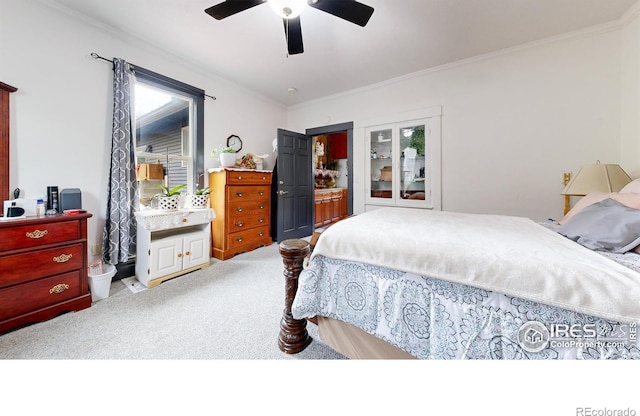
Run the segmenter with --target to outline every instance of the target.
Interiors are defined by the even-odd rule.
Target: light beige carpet
[[[151,359],[172,360],[195,359],[222,360],[245,359],[256,360],[305,359],[335,359],[344,358],[318,340],[315,325],[307,325],[315,341],[304,351],[296,355],[283,354],[277,347],[279,324],[284,306],[284,289],[283,264],[277,249],[279,245],[275,244],[238,255],[226,261],[212,260],[209,267],[165,282],[156,287],[136,293],[128,289],[123,281],[112,282],[109,298],[94,302],[91,308],[59,316],[51,320],[26,327],[0,336],[0,359]]]

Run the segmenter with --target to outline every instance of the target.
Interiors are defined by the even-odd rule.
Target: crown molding
[[[422,77],[429,74],[443,71],[458,67],[488,60],[501,56],[510,54],[546,45],[572,40],[585,38],[619,30],[623,27],[621,18],[619,20],[589,27],[571,32],[534,41],[520,45],[499,50],[422,70],[389,79],[381,82],[350,90],[298,104],[289,107],[290,110],[304,108],[305,106],[312,105],[332,100],[373,90],[409,80]],[[640,5],[640,1],[634,6]],[[640,8],[638,8],[638,15],[640,12]]]

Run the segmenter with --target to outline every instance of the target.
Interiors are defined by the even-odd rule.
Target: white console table
[[[188,209],[171,211],[157,210],[148,210],[136,212],[137,228],[137,241],[136,278],[147,287],[153,287],[171,278],[199,269],[208,267],[210,263],[211,230],[210,223],[215,217],[214,209],[207,208],[203,209]]]

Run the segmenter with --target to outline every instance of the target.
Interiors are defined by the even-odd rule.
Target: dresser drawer
[[[83,268],[83,244],[80,243],[71,245],[27,252],[18,254],[0,257],[0,288],[40,278]]]
[[[10,250],[37,246],[79,239],[81,238],[81,229],[79,221],[62,221],[64,222],[47,223],[32,225],[19,226],[0,229],[0,251]]]
[[[229,217],[246,216],[250,216],[259,215],[268,216],[270,209],[270,204],[268,200],[247,200],[245,201],[238,201],[230,202],[228,206],[228,213]]]
[[[30,282],[22,285],[9,287],[10,288],[0,289],[0,320],[20,315],[83,295],[87,292],[87,288],[82,288],[81,272],[79,270],[68,273]]]
[[[227,171],[227,183],[231,185],[258,185],[262,184],[269,185],[271,184],[271,172],[248,171],[235,170]]]
[[[269,225],[269,219],[268,212],[264,212],[262,213],[258,212],[257,215],[236,215],[232,214],[228,216],[228,228],[231,233],[244,230],[266,225]]]
[[[270,186],[237,186],[227,186],[227,200],[231,203],[240,201],[255,200],[263,200],[268,203],[269,199]]]
[[[270,230],[269,224],[262,227],[250,229],[242,231],[231,233],[227,235],[227,248],[230,249],[248,244],[254,241],[262,239],[269,236]]]

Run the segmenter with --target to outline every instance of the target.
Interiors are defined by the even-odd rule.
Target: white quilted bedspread
[[[578,244],[526,218],[495,215],[482,215],[398,208],[382,208],[352,217],[331,226],[322,234],[313,252],[313,256],[321,255],[332,258],[358,261],[494,291],[607,319],[623,322],[640,321],[640,274]]]

